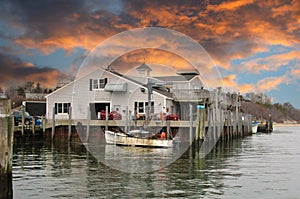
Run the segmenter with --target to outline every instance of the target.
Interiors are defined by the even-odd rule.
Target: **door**
[[[97,120],[98,118],[98,112],[101,112],[103,110],[105,111],[106,110],[106,106],[108,106],[108,112],[110,112],[110,103],[90,103],[91,121],[92,120]]]

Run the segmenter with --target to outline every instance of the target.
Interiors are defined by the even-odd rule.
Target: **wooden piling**
[[[204,139],[205,123],[205,106],[203,105],[197,105],[197,120],[198,124],[197,122],[196,133],[196,141],[202,140]]]
[[[72,140],[71,139],[71,135],[72,125],[72,106],[69,106],[68,115],[69,113],[68,122],[68,141]]]
[[[42,116],[42,127],[43,135],[45,133],[46,127],[46,121],[44,116]]]
[[[86,135],[86,142],[88,142],[89,141],[90,127],[91,114],[90,110],[90,106],[87,106],[87,120]]]
[[[128,125],[129,121],[129,111],[128,106],[126,106],[125,113],[125,132],[128,132],[128,128],[129,124]]]
[[[106,108],[105,117],[105,130],[108,130],[108,106],[104,107]]]
[[[190,103],[189,108],[189,113],[190,123],[189,132],[190,144],[192,144],[193,140],[193,135],[192,137],[193,133],[193,107]]]
[[[0,198],[12,198],[13,194],[12,181],[12,168],[13,146],[13,127],[14,125],[12,116],[7,116],[3,117],[0,117],[0,180],[1,184],[0,189]]]
[[[22,114],[21,125],[22,125],[21,127],[21,131],[22,137],[24,135],[24,131],[25,119],[25,107],[23,106],[21,106],[21,116]]]
[[[52,128],[51,135],[52,141],[54,139],[55,131],[55,110],[56,112],[55,107],[54,105],[52,112]]]
[[[168,140],[171,136],[170,135],[170,120],[168,120],[166,121],[167,127],[167,138]]]
[[[34,136],[35,132],[35,118],[32,118],[32,133]]]

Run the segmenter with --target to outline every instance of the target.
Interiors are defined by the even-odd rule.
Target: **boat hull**
[[[252,134],[256,134],[258,129],[258,124],[260,123],[256,122],[253,122],[252,125]]]
[[[127,135],[123,133],[108,131],[109,130],[105,131],[105,136],[106,142],[107,144],[111,144],[127,146],[131,146],[148,147],[154,147],[165,148],[169,148],[173,146],[173,140],[159,139],[142,138],[136,137],[132,137]]]

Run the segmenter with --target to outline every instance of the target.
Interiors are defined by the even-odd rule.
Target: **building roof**
[[[108,69],[99,68],[96,70],[102,70],[119,77],[138,85],[147,89],[147,85],[146,84],[135,79],[131,77],[126,76],[112,69],[106,68]],[[165,96],[163,97],[172,98],[173,96],[173,94],[167,91],[162,90],[155,88],[153,88],[153,91],[159,94]],[[60,88],[59,88],[46,96],[45,98],[47,98],[58,91],[61,90],[77,81],[79,79],[76,79],[71,82],[67,84]],[[88,76],[96,71],[93,71],[79,78],[80,79],[84,77]]]
[[[177,76],[176,75],[172,76],[157,76],[153,78],[166,82],[184,82],[188,81],[185,77],[181,76]]]
[[[135,69],[138,71],[145,71],[149,72],[153,70],[146,64],[144,63],[142,64]]]

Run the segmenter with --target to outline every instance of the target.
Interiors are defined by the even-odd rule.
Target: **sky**
[[[72,1],[66,0],[26,0],[0,0],[0,86],[3,90],[12,84],[16,85],[28,81],[38,82],[45,87],[54,88],[58,82],[70,76],[74,76],[83,61],[92,50],[100,43],[121,32],[138,28],[153,27],[167,28],[184,34],[198,42],[207,52],[218,67],[223,79],[224,86],[231,91],[243,93],[252,92],[263,92],[273,99],[274,103],[281,103],[290,102],[295,108],[300,108],[300,0],[294,0],[193,0],[169,0],[164,1],[158,0],[147,1],[139,0],[124,1],[118,0],[103,1],[93,0],[85,1],[76,0]],[[168,65],[168,55],[162,57],[162,53],[155,52],[146,58],[159,63],[161,59],[164,65]],[[134,55],[136,64],[145,60],[134,51],[131,56],[125,55],[123,60]],[[152,59],[158,55],[160,58]]]

